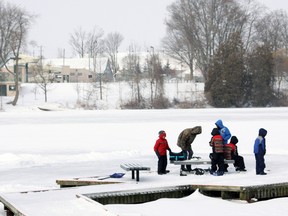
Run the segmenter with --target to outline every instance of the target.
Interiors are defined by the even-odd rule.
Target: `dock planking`
[[[62,194],[72,193],[70,199],[74,199],[80,196],[85,196],[87,199],[103,205],[110,204],[131,204],[148,202],[162,198],[179,198],[188,196],[198,189],[200,193],[208,196],[219,197],[223,199],[242,200],[249,202],[253,202],[282,197],[288,197],[288,182],[269,184],[247,186],[219,185],[191,184],[175,186],[159,187],[144,189],[140,187],[139,188],[127,189],[127,188],[122,190],[117,187],[113,187],[109,186],[110,191],[103,191],[99,192],[97,188],[99,184],[115,184],[112,182],[86,180],[84,181],[81,180],[76,191],[72,188],[66,188],[54,190],[49,190],[25,192],[26,193],[20,192],[23,200],[31,198],[30,196],[39,198],[39,202],[46,202],[45,193],[54,193],[55,198],[59,199],[59,202],[65,202],[65,200],[61,200]],[[15,194],[15,198],[10,194],[7,196],[4,195],[0,196],[0,202],[4,204],[4,208],[9,216],[16,215],[22,216],[29,215],[29,211],[19,207],[19,195]],[[76,180],[70,183],[75,184]]]

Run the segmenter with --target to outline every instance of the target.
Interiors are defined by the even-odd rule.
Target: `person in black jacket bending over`
[[[191,144],[192,144],[197,135],[202,133],[202,128],[201,126],[197,126],[192,128],[187,128],[185,129],[179,134],[177,142],[177,146],[179,146],[182,150],[187,151],[188,155],[188,159],[191,159],[193,155],[193,152]],[[185,165],[181,165],[181,170],[190,172],[192,171],[191,166],[192,165],[186,165],[186,168]]]

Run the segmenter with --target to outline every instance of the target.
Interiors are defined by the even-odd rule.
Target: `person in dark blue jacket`
[[[264,155],[265,157],[266,151],[266,141],[265,137],[267,134],[267,130],[263,129],[265,128],[261,128],[260,127],[258,136],[256,139],[254,143],[254,152],[256,163],[256,175],[264,175],[268,174],[264,172],[265,166],[266,168],[265,162]]]
[[[230,139],[231,135],[230,131],[229,130],[225,125],[224,127],[222,120],[221,121],[220,119],[216,121],[215,124],[217,127],[221,136],[222,136],[223,140],[223,144],[227,144],[229,139]]]

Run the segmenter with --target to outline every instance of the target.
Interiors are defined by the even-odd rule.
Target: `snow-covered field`
[[[121,180],[127,183],[120,187],[144,187],[200,183],[228,185],[253,185],[288,181],[288,144],[285,140],[286,128],[288,121],[288,108],[213,109],[157,110],[119,110],[113,109],[88,111],[71,109],[77,100],[77,94],[69,84],[55,87],[50,95],[50,106],[55,108],[59,103],[63,109],[47,112],[39,110],[37,106],[44,106],[40,99],[40,95],[35,96],[29,86],[25,87],[26,95],[22,92],[18,106],[12,108],[4,103],[7,98],[1,98],[3,111],[0,115],[1,147],[0,156],[0,195],[12,192],[59,188],[55,181],[59,179],[98,175],[103,176],[123,171],[119,165],[124,162],[138,162],[151,167],[152,172],[141,174],[141,181],[137,184],[132,180],[129,172]],[[184,176],[179,176],[179,167],[169,163],[168,168],[171,172],[164,176],[156,175],[157,159],[153,152],[153,148],[159,130],[166,130],[170,148],[176,152],[180,150],[176,145],[178,134],[187,127],[202,126],[202,134],[198,135],[193,144],[193,149],[196,155],[206,159],[211,150],[208,143],[211,137],[210,133],[217,119],[222,119],[224,123],[239,140],[239,153],[244,156],[247,173],[236,173],[231,165],[229,169],[229,173],[221,177],[206,174],[201,176],[192,175]],[[245,202],[224,200],[207,197],[196,192],[188,197],[177,199],[161,199],[153,202],[135,205],[107,205],[105,208],[116,215],[141,215],[145,216],[190,214],[205,215],[222,215],[228,214],[248,216],[257,214],[262,215],[287,215],[288,208],[287,204],[288,198],[282,198],[249,204]],[[267,176],[255,176],[255,164],[253,152],[253,144],[260,127],[267,129],[267,145],[266,166]],[[47,210],[47,215],[67,215],[64,208],[58,205],[53,214]],[[36,208],[50,209],[42,203]],[[36,211],[31,209],[31,215],[39,215]],[[25,203],[24,199],[17,202]],[[0,215],[4,215],[3,209]]]

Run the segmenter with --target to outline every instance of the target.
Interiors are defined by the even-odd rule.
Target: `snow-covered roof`
[[[57,58],[55,59],[44,59],[43,62],[44,65],[50,65],[54,67],[58,67],[69,66],[70,68],[79,69],[84,69],[92,71],[94,70],[93,58]],[[105,70],[107,64],[108,58],[106,57],[100,57],[102,58],[97,58],[95,68],[97,70],[101,70],[101,71]]]

